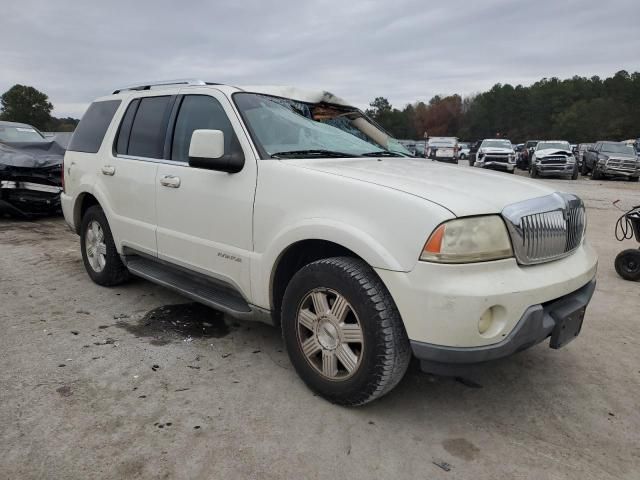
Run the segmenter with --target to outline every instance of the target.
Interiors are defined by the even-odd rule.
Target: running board
[[[264,321],[260,318],[251,318],[261,313],[252,308],[237,290],[230,286],[205,277],[201,274],[185,271],[179,268],[160,261],[137,255],[128,255],[123,257],[128,270],[133,274],[175,291],[198,302],[224,312],[234,317],[245,319],[253,319]]]

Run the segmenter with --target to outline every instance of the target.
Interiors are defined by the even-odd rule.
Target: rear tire
[[[94,205],[87,210],[82,219],[80,236],[82,257],[87,272],[92,280],[96,283],[103,286],[114,286],[122,283],[129,279],[130,275],[128,269],[124,266],[118,253],[105,214],[100,206]]]
[[[636,249],[627,249],[616,256],[615,263],[615,267],[616,271],[623,279],[631,281],[636,281],[640,280],[640,250]]]
[[[373,269],[360,259],[348,257],[334,257],[316,261],[305,266],[295,274],[285,291],[282,310],[282,329],[284,341],[289,357],[298,374],[310,389],[333,403],[349,406],[363,405],[382,396],[395,387],[405,374],[411,357],[410,344],[399,313],[391,296]]]

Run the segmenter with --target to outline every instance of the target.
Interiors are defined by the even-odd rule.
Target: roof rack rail
[[[128,86],[116,89],[112,94],[117,94],[126,91],[130,91],[149,90],[153,87],[179,85],[202,86],[208,85],[212,85],[214,83],[207,82],[197,79],[178,79],[174,80],[171,80],[148,82]]]

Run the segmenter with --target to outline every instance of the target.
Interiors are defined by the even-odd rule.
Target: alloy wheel
[[[323,288],[319,288],[311,291],[304,297],[297,310],[297,336],[300,347],[308,363],[321,375],[325,378],[334,381],[342,381],[351,377],[357,372],[363,356],[364,346],[364,340],[361,325],[356,312],[344,296],[334,290]]]
[[[106,246],[103,228],[97,221],[93,220],[89,225],[86,231],[85,238],[86,255],[91,268],[98,273],[102,271],[106,264]]]

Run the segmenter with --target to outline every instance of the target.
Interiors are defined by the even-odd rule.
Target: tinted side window
[[[82,118],[72,137],[67,149],[73,151],[91,153],[95,153],[99,150],[107,130],[115,113],[122,100],[109,100],[92,103]]]
[[[130,135],[134,117],[136,113],[139,103],[139,99],[134,99],[129,105],[120,125],[117,137],[116,146],[116,154],[126,154],[128,149]]]
[[[235,136],[232,126],[221,104],[215,98],[204,95],[189,95],[184,97],[177,118],[174,131],[172,150],[172,160],[187,162],[190,142],[193,131],[197,129],[211,129],[223,131],[225,142],[225,152],[231,151],[231,143]]]
[[[146,97],[141,99],[132,125],[127,152],[128,155],[151,158],[162,158],[167,119],[168,109],[171,97],[167,96],[159,97]]]

